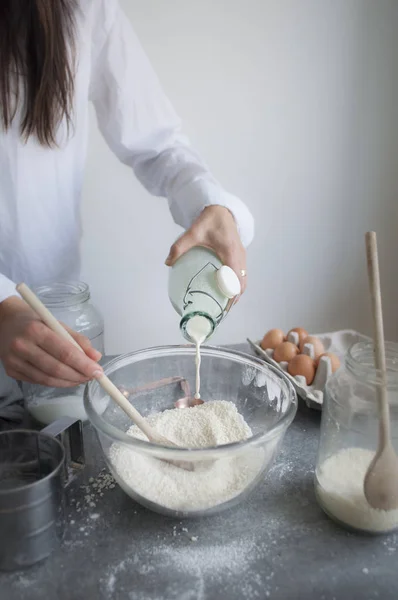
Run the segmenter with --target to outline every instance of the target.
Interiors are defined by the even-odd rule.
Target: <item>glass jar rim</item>
[[[346,368],[356,377],[376,385],[381,384],[383,380],[382,373],[376,369],[374,362],[374,344],[372,340],[353,343],[348,350],[345,361]],[[385,342],[387,385],[389,387],[398,387],[398,343],[394,342]]]
[[[45,305],[46,307],[54,309],[75,306],[84,303],[90,299],[90,288],[85,282],[79,281],[60,281],[58,282],[50,282],[33,288],[36,294]]]

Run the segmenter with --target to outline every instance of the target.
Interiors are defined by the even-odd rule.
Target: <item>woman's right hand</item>
[[[71,387],[85,383],[98,375],[103,371],[97,362],[101,358],[101,354],[92,347],[90,341],[85,337],[68,328],[69,332],[82,348],[84,353],[80,351],[67,341],[61,338],[47,327],[37,316],[33,310],[21,299],[13,296],[0,303],[0,356],[7,374],[14,379],[46,386],[62,388]]]

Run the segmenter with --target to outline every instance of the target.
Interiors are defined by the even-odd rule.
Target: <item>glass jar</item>
[[[83,282],[58,282],[34,288],[35,293],[56,318],[77,332],[82,334],[89,338],[93,347],[103,354],[104,350],[104,325],[102,316],[91,302],[89,286]],[[87,420],[83,404],[84,385],[63,389],[30,384],[23,384],[23,389],[26,408],[35,420],[43,424],[48,424],[63,416],[69,416],[83,421]]]
[[[398,529],[398,509],[388,511],[375,509],[367,503],[364,493],[364,478],[378,447],[379,426],[378,411],[378,389],[381,379],[380,373],[374,368],[374,351],[372,342],[360,342],[352,346],[347,353],[344,367],[342,367],[327,381],[322,415],[320,439],[315,476],[315,489],[318,502],[325,512],[338,523],[353,530],[370,533],[383,533]],[[398,343],[386,343],[387,381],[387,393],[390,409],[392,444],[398,453]]]
[[[176,312],[181,316],[180,327],[182,334],[188,341],[192,342],[187,325],[194,316],[204,317],[207,321],[207,340],[232,307],[235,297],[240,294],[240,280],[230,267],[224,265],[215,253],[205,247],[194,247],[181,257],[170,270],[169,279],[169,298]]]

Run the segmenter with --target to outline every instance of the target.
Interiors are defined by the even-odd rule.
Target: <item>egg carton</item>
[[[313,408],[318,410],[322,409],[324,390],[327,380],[332,373],[331,361],[329,357],[322,357],[319,362],[313,383],[307,386],[305,377],[301,376],[292,376],[287,372],[288,366],[287,362],[278,363],[273,359],[274,349],[269,349],[263,350],[260,345],[260,342],[254,342],[248,339],[250,345],[256,354],[267,362],[285,373],[295,388],[297,393],[306,403],[309,408]],[[314,334],[323,344],[326,352],[331,352],[337,355],[342,363],[345,355],[352,344],[363,341],[368,341],[371,339],[353,330],[341,330],[329,333]],[[303,354],[307,354],[314,359],[314,349],[312,344],[305,344],[303,350]],[[295,332],[291,332],[287,339],[293,343],[298,344],[298,334]]]

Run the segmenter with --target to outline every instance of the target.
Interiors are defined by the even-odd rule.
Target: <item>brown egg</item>
[[[284,332],[280,329],[272,329],[266,333],[263,338],[260,345],[264,350],[269,349],[274,349],[284,341],[285,337]]]
[[[314,359],[317,360],[325,351],[323,344],[319,339],[314,336],[308,336],[301,342],[300,347],[300,352],[303,352],[304,346],[306,344],[312,344],[314,348]]]
[[[292,358],[296,356],[298,352],[298,349],[296,345],[290,342],[286,341],[277,346],[274,352],[273,359],[278,362],[284,361],[289,362]]]
[[[288,332],[287,337],[288,337],[290,333],[297,333],[299,337],[299,344],[309,335],[308,333],[304,328],[300,327],[297,327],[292,329]]]
[[[339,369],[341,365],[341,363],[339,358],[336,354],[329,352],[325,352],[327,353],[324,353],[317,359],[316,364],[318,367],[320,359],[324,356],[326,356],[330,358],[332,371],[333,373]]]
[[[307,385],[311,385],[314,379],[315,375],[315,365],[313,360],[307,355],[299,354],[290,361],[288,365],[288,373],[293,376],[301,375],[301,376],[305,377]]]

